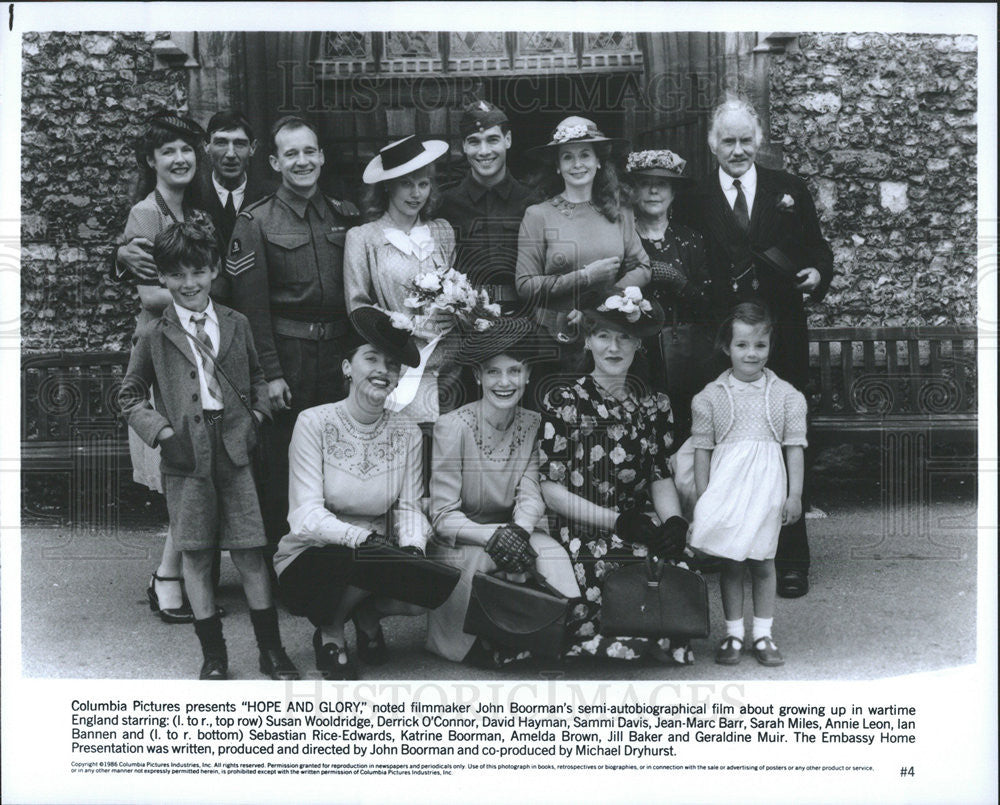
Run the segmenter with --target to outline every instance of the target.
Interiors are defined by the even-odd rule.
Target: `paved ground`
[[[423,650],[424,624],[420,618],[391,618],[384,625],[393,659],[384,667],[362,670],[366,678],[439,680],[550,677],[598,679],[756,680],[869,679],[964,665],[975,661],[976,585],[976,511],[974,502],[942,502],[906,509],[889,516],[874,502],[823,504],[830,516],[809,522],[814,564],[811,594],[799,600],[780,600],[774,635],[788,662],[782,669],[764,669],[748,658],[736,668],[714,665],[711,654],[723,624],[717,576],[709,576],[713,637],[695,642],[696,665],[684,668],[607,661],[562,669],[540,663],[495,675],[441,660]],[[174,679],[193,678],[201,662],[192,627],[164,625],[149,611],[143,591],[162,544],[163,527],[146,526],[99,533],[57,525],[28,525],[22,531],[22,626],[23,674],[29,677]],[[253,638],[236,572],[227,557],[223,566],[221,602],[229,612],[224,620],[233,678],[258,678]],[[283,612],[281,624],[286,649],[303,672],[313,672],[310,623]]]

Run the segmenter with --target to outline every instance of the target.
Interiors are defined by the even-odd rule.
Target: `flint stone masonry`
[[[971,36],[865,33],[800,34],[798,48],[774,57],[770,73],[770,140],[782,148],[787,169],[805,178],[814,193],[824,232],[833,246],[838,274],[823,304],[810,306],[813,326],[975,324],[977,255],[976,232],[976,105],[977,37]]]
[[[786,167],[806,179],[816,199],[823,228],[833,247],[839,272],[824,303],[810,307],[812,325],[927,325],[975,322],[977,250],[976,239],[977,39],[974,35],[800,34],[797,48],[769,57],[770,139],[782,151]],[[125,224],[137,171],[131,146],[145,116],[156,108],[186,109],[189,80],[205,80],[180,68],[160,68],[154,62],[151,45],[167,33],[31,32],[23,39],[22,169],[22,337],[25,350],[127,349],[138,304],[132,286],[108,283],[105,273],[112,243]]]
[[[127,349],[139,304],[133,286],[107,282],[107,262],[113,241],[123,229],[131,203],[130,192],[138,171],[131,145],[145,116],[158,108],[182,109],[187,100],[186,74],[183,70],[154,68],[151,44],[166,33],[28,33],[23,40],[21,287],[22,291],[22,347],[26,350],[82,350]]]

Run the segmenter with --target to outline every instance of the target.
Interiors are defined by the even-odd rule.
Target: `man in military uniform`
[[[242,211],[237,218],[225,260],[232,287],[232,306],[248,317],[261,365],[268,380],[273,419],[263,434],[269,472],[261,499],[266,532],[272,544],[287,532],[288,496],[288,448],[296,416],[303,409],[343,398],[344,393],[341,363],[346,355],[349,323],[345,307],[343,280],[344,243],[347,230],[359,222],[355,205],[323,196],[318,187],[324,156],[314,126],[299,117],[285,117],[276,122],[271,133],[271,167],[281,175],[281,185],[276,192]]]
[[[474,101],[464,108],[459,127],[463,150],[470,167],[469,173],[459,184],[443,193],[439,214],[453,226],[456,236],[456,268],[467,274],[474,286],[486,289],[492,301],[500,303],[505,312],[512,312],[520,305],[514,286],[518,233],[521,220],[527,207],[538,200],[535,192],[511,176],[507,168],[507,152],[513,144],[508,119],[503,111],[487,101]]]

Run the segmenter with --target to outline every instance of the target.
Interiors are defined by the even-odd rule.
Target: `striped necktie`
[[[198,350],[209,394],[216,403],[222,405],[223,399],[220,385],[216,375],[214,359],[208,357]],[[196,328],[196,338],[207,350],[210,355],[215,356],[215,349],[211,339],[205,328],[206,313],[192,314],[191,319]]]
[[[736,190],[736,198],[733,210],[735,216],[740,227],[744,232],[748,232],[749,228],[749,215],[747,201],[739,179],[733,179],[733,185]]]

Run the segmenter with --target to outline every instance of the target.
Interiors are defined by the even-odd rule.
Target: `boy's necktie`
[[[733,179],[733,185],[736,190],[736,198],[733,211],[739,225],[743,232],[748,232],[749,228],[749,215],[747,201],[739,179]]]
[[[215,364],[213,359],[207,357],[203,354],[199,354],[206,381],[206,385],[210,396],[221,406],[223,402],[221,388],[215,372]],[[192,314],[191,319],[195,324],[196,330],[196,339],[208,350],[209,354],[214,356],[215,350],[211,338],[205,328],[206,313]]]

